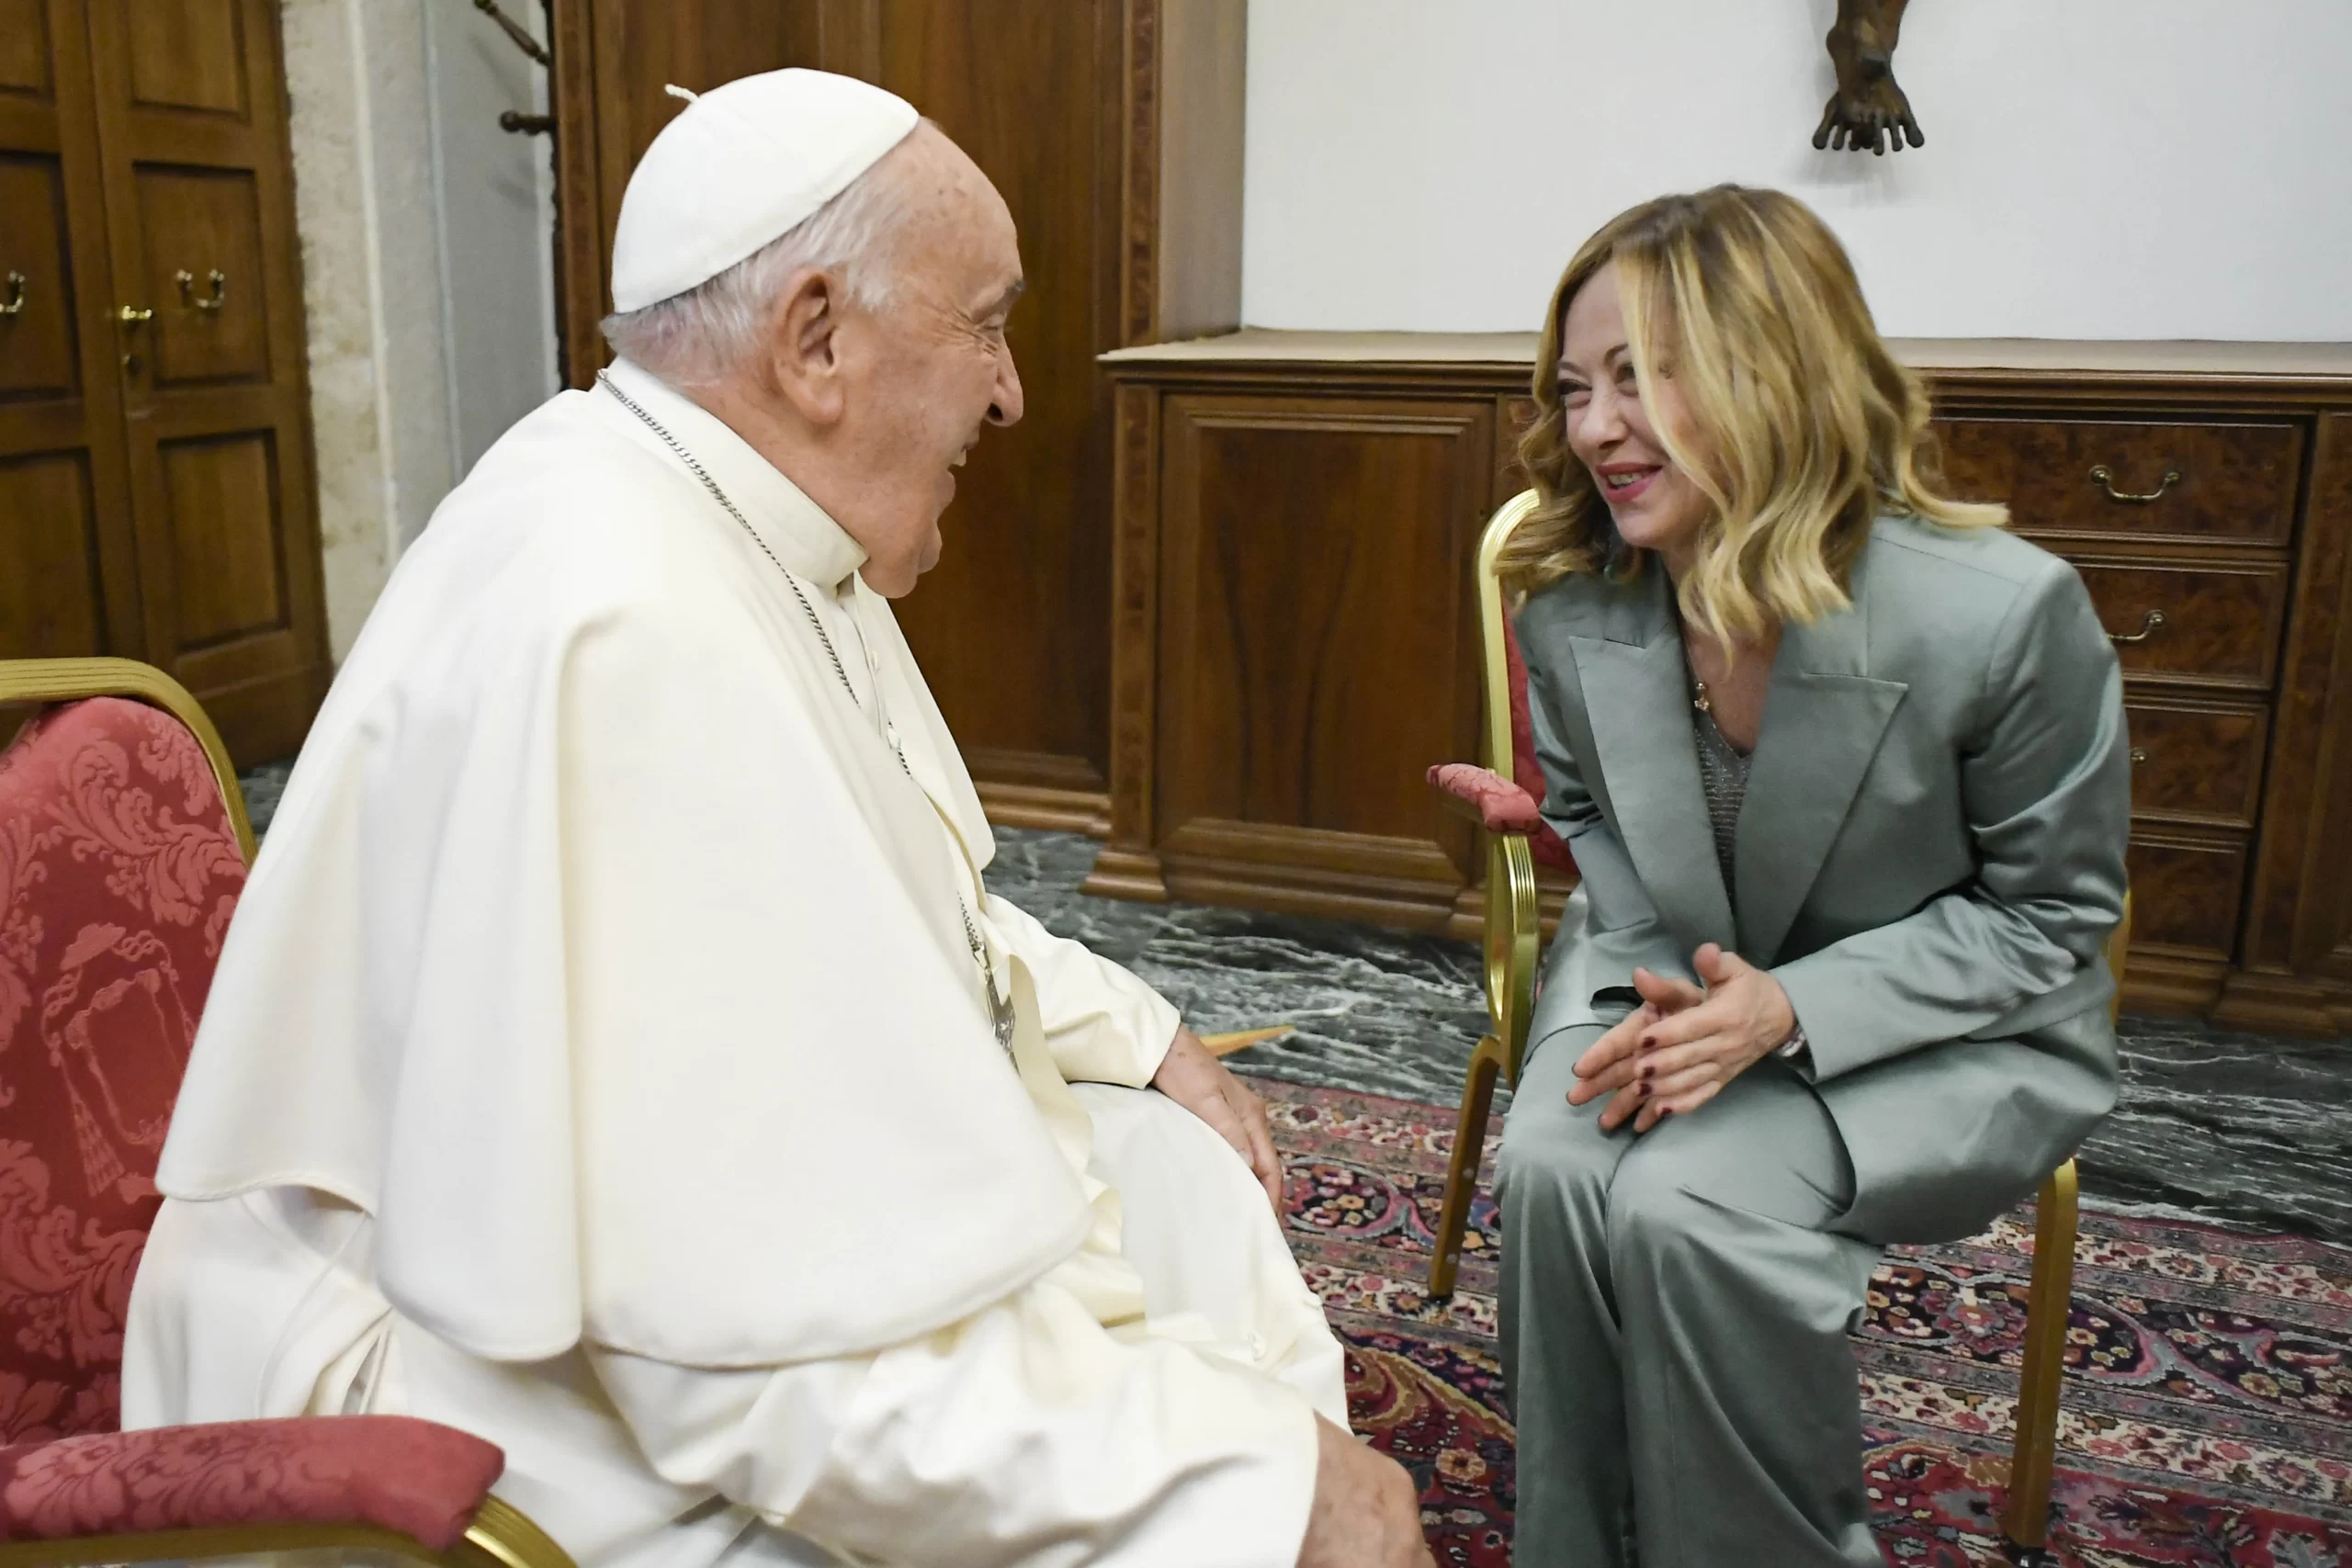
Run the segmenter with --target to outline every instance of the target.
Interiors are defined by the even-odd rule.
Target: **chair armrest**
[[[405,1536],[439,1553],[459,1543],[504,1466],[501,1450],[461,1430],[406,1417],[353,1416],[197,1425],[78,1437],[0,1448],[0,1542],[50,1541],[277,1525],[371,1527]]]
[[[1542,824],[1537,802],[1523,788],[1490,770],[1467,763],[1437,764],[1427,771],[1428,782],[1438,791],[1450,810],[1477,822],[1492,833],[1532,833]]]

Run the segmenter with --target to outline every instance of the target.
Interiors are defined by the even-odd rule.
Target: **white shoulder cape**
[[[994,1037],[956,904],[973,878],[941,820],[984,863],[989,830],[956,750],[881,601],[855,591],[919,788],[845,692],[776,567],[609,392],[564,393],[526,418],[485,456],[401,564],[315,722],[228,937],[159,1175],[168,1196],[197,1201],[289,1183],[333,1192],[376,1216],[379,1288],[403,1314],[474,1355],[506,1360],[554,1357],[583,1339],[671,1363],[730,1368],[863,1352],[952,1323],[1036,1278],[1081,1242],[1090,1216],[1073,1165]],[[839,582],[863,561],[854,542],[719,422],[625,365],[616,375],[691,448],[805,587]]]

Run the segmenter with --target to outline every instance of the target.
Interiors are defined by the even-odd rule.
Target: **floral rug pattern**
[[[2068,1568],[2352,1568],[2352,1248],[2291,1236],[2086,1212],[2078,1247],[2052,1546]],[[1515,1494],[1514,1441],[1494,1343],[1496,1210],[1482,1189],[1454,1299],[1432,1303],[1422,1289],[1454,1119],[1451,1110],[1258,1079],[1290,1168],[1288,1219],[1294,1252],[1351,1348],[1351,1398],[1358,1427],[1411,1468],[1423,1485],[1425,1524],[1442,1563],[1478,1568],[1508,1564]],[[2033,1235],[2030,1206],[1966,1242],[1891,1252],[1873,1282],[1868,1321],[1856,1337],[1875,1527],[1889,1564],[1937,1568],[2007,1562],[1997,1524],[2004,1495]]]

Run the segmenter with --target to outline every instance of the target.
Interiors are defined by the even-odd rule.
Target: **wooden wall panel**
[[[1007,795],[1080,827],[1097,818],[1106,785],[1110,476],[1109,394],[1093,359],[1117,344],[1122,16],[1118,0],[892,0],[877,6],[878,84],[913,101],[977,162],[1004,197],[1018,227],[1028,290],[1009,321],[1008,337],[1023,378],[1026,413],[1018,427],[984,434],[959,479],[958,495],[943,520],[943,561],[896,610],[935,694],[1001,817]]]
[[[2227,978],[2223,1014],[2255,1027],[2312,1028],[2315,1022],[2352,1034],[2352,407],[2327,412],[2316,420],[2275,731],[2247,908],[2241,967]]]
[[[107,647],[97,547],[97,516],[85,453],[53,452],[0,461],[0,659],[84,657]]]
[[[1461,571],[1490,491],[1495,419],[1490,400],[1299,400],[1175,395],[1164,403],[1158,521],[1156,697],[1151,825],[1124,840],[1131,876],[1139,852],[1169,893],[1365,915],[1432,930],[1447,924],[1470,862],[1470,834],[1431,809],[1421,773],[1430,763],[1469,755],[1476,743],[1475,636]]]

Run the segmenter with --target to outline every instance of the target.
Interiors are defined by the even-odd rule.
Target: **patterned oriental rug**
[[[2352,1248],[2290,1236],[2086,1212],[2078,1254],[2052,1540],[2057,1560],[2072,1568],[2352,1568]],[[1422,1288],[1455,1113],[1406,1101],[1258,1080],[1291,1169],[1288,1216],[1294,1251],[1351,1348],[1351,1397],[1357,1426],[1421,1481],[1428,1534],[1442,1563],[1493,1568],[1508,1564],[1515,1495],[1514,1440],[1494,1343],[1496,1214],[1490,1192],[1480,1191],[1455,1298],[1432,1304]],[[1996,1523],[2004,1497],[2033,1235],[2030,1206],[1968,1242],[1892,1253],[1875,1279],[1867,1326],[1857,1336],[1875,1527],[1888,1563],[1940,1568],[2006,1562]]]

